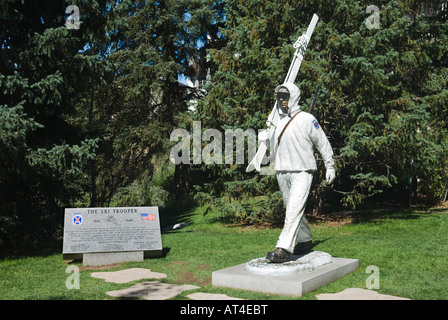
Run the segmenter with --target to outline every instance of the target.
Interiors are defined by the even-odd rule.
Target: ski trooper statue
[[[313,176],[313,172],[317,169],[316,161],[314,155],[314,147],[318,150],[322,157],[326,168],[326,182],[331,183],[335,177],[333,152],[329,142],[318,121],[309,113],[300,110],[299,106],[300,94],[299,88],[292,83],[284,83],[276,88],[275,92],[280,118],[275,129],[274,140],[275,138],[275,169],[278,183],[281,190],[286,211],[284,225],[274,251],[268,253],[266,258],[271,262],[282,263],[290,260],[292,254],[302,254],[311,250],[312,244],[312,235],[306,218],[304,214],[307,199],[309,194]],[[266,130],[259,134],[259,140],[269,140],[269,135]]]

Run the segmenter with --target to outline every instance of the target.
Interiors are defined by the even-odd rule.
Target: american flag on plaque
[[[141,213],[142,220],[156,221],[155,215],[153,214],[145,213]]]

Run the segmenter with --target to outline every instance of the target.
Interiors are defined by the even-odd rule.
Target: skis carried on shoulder
[[[284,83],[294,83],[301,65],[306,49],[319,18],[316,14],[314,14],[308,28],[306,33],[299,37],[297,41],[293,44],[296,49],[293,59],[289,69]],[[260,144],[256,154],[247,167],[245,172],[250,172],[256,169],[259,173],[261,170],[261,165],[267,150],[267,140],[260,141]],[[269,139],[269,141],[273,141],[275,129],[279,120],[279,115],[277,105],[276,101],[266,123]]]

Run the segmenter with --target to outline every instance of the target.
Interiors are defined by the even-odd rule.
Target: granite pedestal
[[[332,262],[318,266],[312,270],[296,272],[295,271],[290,274],[268,274],[261,272],[258,274],[248,271],[247,263],[242,264],[216,271],[212,273],[212,285],[215,286],[246,290],[274,294],[294,296],[299,297],[320,287],[328,284],[358,269],[360,262],[356,259],[350,259],[331,257]]]

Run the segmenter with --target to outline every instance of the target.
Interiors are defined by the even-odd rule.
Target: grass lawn
[[[316,250],[325,251],[336,257],[357,258],[360,262],[360,267],[357,271],[300,298],[314,300],[317,293],[335,293],[351,287],[366,288],[366,281],[371,274],[365,271],[370,264],[378,267],[380,284],[379,293],[417,299],[448,300],[448,210],[434,209],[427,212],[411,210],[382,213],[370,211],[335,222],[311,223]],[[227,226],[216,221],[216,212],[202,216],[203,209],[199,207],[182,212],[161,212],[162,228],[174,222],[185,221],[192,223],[188,227],[162,234],[164,253],[162,257],[147,259],[143,262],[121,263],[107,272],[133,267],[149,268],[153,271],[167,274],[166,283],[181,283],[199,285],[200,289],[183,293],[175,299],[184,299],[192,292],[224,293],[231,296],[247,299],[298,299],[290,297],[211,287],[211,275],[213,271],[243,263],[265,255],[275,244],[281,229],[258,229],[253,227]],[[0,260],[0,299],[82,299],[93,300],[113,299],[104,292],[126,288],[138,282],[122,284],[107,283],[103,280],[90,277],[91,272],[107,270],[90,270],[82,267],[82,262],[68,263],[62,259],[62,242],[43,244],[36,253],[23,256],[10,257]],[[67,289],[65,283],[69,275],[65,268],[73,264],[80,268],[80,289]]]

